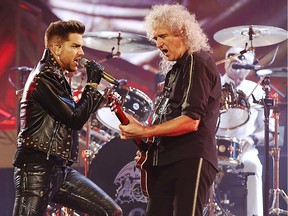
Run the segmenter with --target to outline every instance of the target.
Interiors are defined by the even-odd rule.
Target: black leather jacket
[[[88,120],[91,113],[95,112],[103,100],[103,96],[92,86],[86,85],[79,102],[75,103],[72,96],[70,87],[64,76],[60,66],[50,53],[49,49],[46,49],[42,58],[35,69],[30,74],[25,85],[22,98],[20,104],[20,128],[18,136],[18,149],[25,148],[32,148],[47,153],[47,160],[51,154],[72,162],[78,161],[78,132]]]

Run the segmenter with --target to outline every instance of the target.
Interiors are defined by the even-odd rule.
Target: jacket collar
[[[42,63],[48,63],[48,64],[53,66],[57,68],[58,69],[63,72],[60,65],[59,64],[54,57],[51,52],[48,48],[46,48],[43,53],[42,57],[40,61]]]

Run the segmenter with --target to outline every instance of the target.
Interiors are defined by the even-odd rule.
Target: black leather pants
[[[14,205],[13,216],[39,216],[44,215],[49,202],[59,203],[67,207],[90,215],[105,216],[122,216],[122,209],[115,203],[113,199],[108,196],[105,192],[89,179],[70,167],[64,167],[60,165],[50,164],[36,164],[25,164],[20,167],[15,167],[14,173],[14,177],[16,192],[16,196]]]

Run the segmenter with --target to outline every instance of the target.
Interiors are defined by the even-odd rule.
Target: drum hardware
[[[287,78],[288,76],[288,68],[286,67],[280,67],[276,68],[272,68],[259,70],[255,73],[259,76],[262,77],[268,76],[271,77]],[[286,98],[285,94],[283,93],[272,84],[270,82],[269,86],[279,95],[283,98]]]
[[[278,146],[278,138],[279,116],[279,107],[276,106],[278,99],[278,93],[275,94],[273,99],[269,97],[270,89],[270,80],[268,76],[265,76],[262,83],[265,94],[265,98],[258,101],[253,101],[264,106],[264,115],[265,135],[264,139],[265,151],[265,167],[264,172],[265,170],[264,183],[264,215],[272,214],[276,214],[278,215],[282,213],[287,214],[288,212],[279,208],[279,195],[281,195],[288,204],[288,197],[283,190],[279,189],[279,164],[280,150]],[[274,144],[275,146],[270,152],[269,147],[269,140],[270,140],[269,136],[270,132],[269,127],[269,120],[270,112],[273,107],[273,116],[275,123],[275,129],[274,127],[275,132],[273,133],[274,137]],[[274,188],[269,190],[270,185],[269,178],[269,157],[271,153],[273,161],[273,170]],[[269,195],[273,192],[273,201],[272,206],[273,207],[269,208]]]
[[[271,68],[267,69],[259,70],[256,72],[258,76],[264,76],[268,75],[270,77],[278,77],[282,78],[281,77],[285,78],[286,77],[287,79],[288,73],[288,67],[279,67],[277,68]]]
[[[226,28],[219,31],[214,34],[214,39],[221,44],[229,46],[234,46],[243,47],[244,44],[246,48],[239,53],[216,62],[216,66],[223,63],[236,57],[238,57],[248,52],[255,52],[255,47],[259,47],[271,45],[279,43],[287,39],[287,31],[283,29],[275,27],[265,26],[249,25],[251,26],[241,26]],[[264,66],[258,65],[259,59],[258,59],[252,64],[250,68],[246,69],[252,69],[257,70],[270,65],[274,62],[277,53],[279,48],[278,45],[275,51],[273,57],[269,63]],[[248,49],[248,42],[250,42],[250,46]]]
[[[209,196],[208,203],[205,207],[203,211],[203,215],[206,216],[206,215],[209,216],[214,216],[216,211],[217,212],[221,211],[220,212],[222,213],[220,206],[217,204],[214,198],[215,196],[215,190],[214,181],[213,184],[210,186],[209,191]],[[217,213],[215,214],[218,215]]]
[[[83,35],[84,45],[85,46],[93,49],[102,51],[107,52],[114,51],[115,47],[117,47],[116,50],[116,56],[119,57],[121,53],[121,52],[128,53],[139,53],[152,51],[156,50],[156,48],[145,36],[129,33],[122,32],[104,31],[97,31],[95,32],[90,32]],[[112,56],[113,58],[113,53]],[[109,55],[108,58],[110,57]]]
[[[251,48],[252,47],[258,47],[267,46],[279,43],[287,39],[287,31],[283,29],[276,27],[271,26],[253,25],[249,25],[245,26],[239,26],[222,29],[214,34],[214,39],[221,44],[229,46],[236,46],[240,47],[242,46],[250,41]]]
[[[240,215],[238,211],[241,210],[241,215],[247,215],[247,195],[248,191],[247,186],[247,180],[248,176],[255,175],[255,172],[238,172],[234,170],[230,173],[231,169],[220,168],[213,183],[209,189],[208,195],[208,199],[207,203],[204,208],[203,213],[204,216],[216,216],[220,215],[233,216]],[[228,180],[223,179],[226,174],[230,174],[230,179],[233,175],[233,180],[237,182],[242,189],[243,187],[243,192],[240,196],[238,195],[237,199],[233,198],[234,195],[229,193],[231,191],[223,191],[224,188],[230,187],[221,185],[227,183]],[[239,202],[240,197],[243,202]],[[222,184],[222,179],[224,181]]]
[[[210,187],[209,189],[208,196],[208,201],[203,210],[203,216],[216,216],[220,215],[231,216],[235,216],[229,210],[225,209],[222,207],[222,203],[227,204],[229,204],[229,200],[228,199],[224,200],[221,200],[220,204],[217,203],[217,198],[216,193],[215,191],[222,180],[223,176],[225,175],[223,171],[220,170],[220,172],[218,172],[214,181]]]
[[[223,60],[218,61],[214,64],[218,65],[223,63],[227,61],[240,56],[246,53],[250,52],[254,52],[256,50],[252,47],[251,47],[247,49],[247,43],[245,46],[245,49],[244,49],[238,53],[235,53],[235,54],[223,59]]]
[[[278,52],[279,48],[279,45],[278,45],[274,52],[273,57],[269,63],[262,67],[267,69],[265,69],[257,70],[256,73],[260,78],[260,79],[257,83],[257,84],[252,91],[248,96],[247,99],[249,99],[249,98],[257,87],[258,86],[262,83],[265,77],[265,76],[274,77],[286,77],[287,79],[287,67],[271,68],[266,68],[266,67],[271,65],[274,61]],[[269,86],[283,98],[287,97],[270,82],[269,85]],[[261,59],[266,55],[264,55],[259,59]],[[259,61],[258,59],[257,61]]]
[[[44,216],[80,216],[79,214],[72,210],[66,207],[62,207],[62,205],[58,204],[57,204],[52,203],[48,205],[47,208],[46,212],[45,212]]]
[[[62,211],[58,213],[60,213],[59,216],[81,216],[79,214],[72,210],[68,208],[64,207],[62,207],[61,210]],[[52,216],[54,216],[53,214]]]
[[[91,125],[91,115],[90,117],[86,123],[86,127],[87,131],[86,136],[86,150],[83,150],[81,155],[84,160],[84,176],[87,177],[88,177],[89,167],[91,163],[92,159],[94,156],[93,151],[91,150],[89,150],[90,141],[91,139],[90,135]],[[84,214],[84,216],[89,216],[86,214]],[[73,213],[74,213],[73,209],[72,212]]]
[[[277,104],[278,99],[276,93],[276,104],[273,108],[273,116],[275,123],[274,140],[274,144],[275,146],[271,149],[270,153],[272,157],[273,161],[273,178],[274,180],[273,189],[270,189],[269,193],[273,196],[272,200],[273,200],[271,208],[269,210],[269,214],[277,214],[275,215],[283,214],[287,215],[288,211],[279,208],[279,198],[280,194],[281,196],[285,201],[288,205],[288,197],[284,191],[285,190],[280,189],[279,186],[279,165],[280,153],[280,149],[278,145],[278,138],[279,118],[280,110]]]

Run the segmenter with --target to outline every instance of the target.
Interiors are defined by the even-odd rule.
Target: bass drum
[[[114,199],[117,204],[122,208],[124,216],[144,216],[147,203],[147,199],[141,191],[140,170],[135,167],[136,163],[134,159],[137,149],[134,142],[131,140],[121,140],[120,138],[116,137],[102,147],[97,155],[92,161],[89,168],[88,177],[106,192],[110,196]]]

